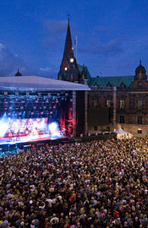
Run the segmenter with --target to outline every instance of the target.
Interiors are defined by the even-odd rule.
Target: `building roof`
[[[82,66],[78,64],[77,63],[78,69],[80,73],[81,74],[84,69],[86,73],[86,78],[89,80],[91,80],[91,76],[88,70],[87,66]],[[88,82],[88,84],[89,84],[89,83]]]
[[[88,70],[87,66],[84,66],[77,64],[79,72],[80,72],[81,74],[84,69],[86,73],[86,77],[88,80],[88,84],[91,88],[92,87],[96,85],[104,87],[109,86],[109,85],[113,87],[119,87],[123,84],[125,87],[129,87],[130,85],[134,80],[134,76],[115,76],[101,77],[97,76],[99,77],[91,77],[91,76]]]
[[[25,91],[29,90],[48,91],[61,90],[74,91],[72,90],[78,91],[76,90],[81,91],[90,90],[90,89],[87,85],[70,82],[58,80],[56,79],[47,78],[36,76],[25,76],[17,77],[13,76],[15,77],[0,77],[0,89],[17,90],[25,90]]]
[[[109,77],[99,77],[91,78],[90,85],[91,86],[96,86],[94,85],[102,86],[106,86],[110,85],[114,87],[120,87],[121,84],[123,84],[127,87],[131,86],[130,85],[134,80],[134,76],[111,76]]]

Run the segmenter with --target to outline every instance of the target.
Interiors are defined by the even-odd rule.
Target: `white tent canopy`
[[[133,136],[131,133],[124,131],[120,126],[115,132],[117,135],[117,139],[131,139]]]

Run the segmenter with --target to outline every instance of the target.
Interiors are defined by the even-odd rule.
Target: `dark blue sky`
[[[115,76],[134,75],[135,69],[139,64],[140,58],[143,64],[148,71],[148,0],[141,1],[137,0],[86,0],[85,1],[79,0],[16,0],[4,0],[0,2],[0,76],[14,75],[18,67],[23,75],[32,75],[30,74],[45,76],[52,78],[57,78],[57,74],[61,63],[64,48],[67,26],[67,15],[70,14],[70,24],[73,43],[77,35],[77,62],[88,67],[92,78],[98,75],[103,76]]]

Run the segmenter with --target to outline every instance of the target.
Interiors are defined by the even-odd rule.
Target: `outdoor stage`
[[[53,122],[48,123],[47,118],[39,118],[19,119],[15,119],[8,118],[5,114],[0,120],[0,129],[1,127],[0,136],[0,150],[5,151],[16,148],[23,148],[28,146],[26,146],[27,144],[36,145],[40,143],[38,142],[42,142],[42,144],[45,144],[46,142],[51,144],[50,141],[58,141],[68,139],[69,136],[70,138],[70,134],[69,133],[68,135],[66,130],[60,123],[55,121]]]
[[[68,139],[69,138],[66,132],[65,128],[59,128],[59,124],[60,123],[56,122],[47,123],[47,118],[21,119],[12,119],[5,117],[0,120],[0,125],[1,129],[0,134],[0,157],[7,156],[18,153],[20,149],[31,148],[33,147],[38,148],[47,144],[51,145],[53,144],[57,144]]]
[[[64,136],[63,134],[56,136],[57,135],[53,136],[48,134],[44,134],[42,135],[26,136],[22,136],[18,138],[14,137],[10,138],[0,138],[0,158],[14,154],[20,153],[20,151],[31,148],[35,147],[36,148],[40,148],[41,146],[50,145],[56,145],[60,143],[68,142],[70,138],[68,136]]]
[[[26,136],[22,136],[18,138],[17,137],[7,138],[0,138],[0,146],[3,145],[10,145],[30,143],[37,142],[43,142],[49,140],[49,141],[52,140],[67,139],[68,139],[68,137],[61,134],[62,135],[55,136],[57,135],[53,136],[48,134],[44,134],[42,135]]]

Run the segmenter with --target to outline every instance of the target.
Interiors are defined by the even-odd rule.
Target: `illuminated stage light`
[[[22,115],[23,120],[25,117],[25,110]]]
[[[52,135],[53,133],[58,131],[58,124],[55,122],[51,122],[53,123],[49,124],[49,129],[51,133]]]
[[[27,136],[29,133],[29,131],[27,129],[25,133],[26,133]]]
[[[52,132],[54,132],[58,126],[56,122],[51,122],[53,123],[49,124],[49,130]]]
[[[7,130],[9,126],[10,125],[6,122],[4,122],[2,121],[4,120],[0,121],[0,129],[1,129],[0,133],[0,137],[3,137],[7,131]]]

